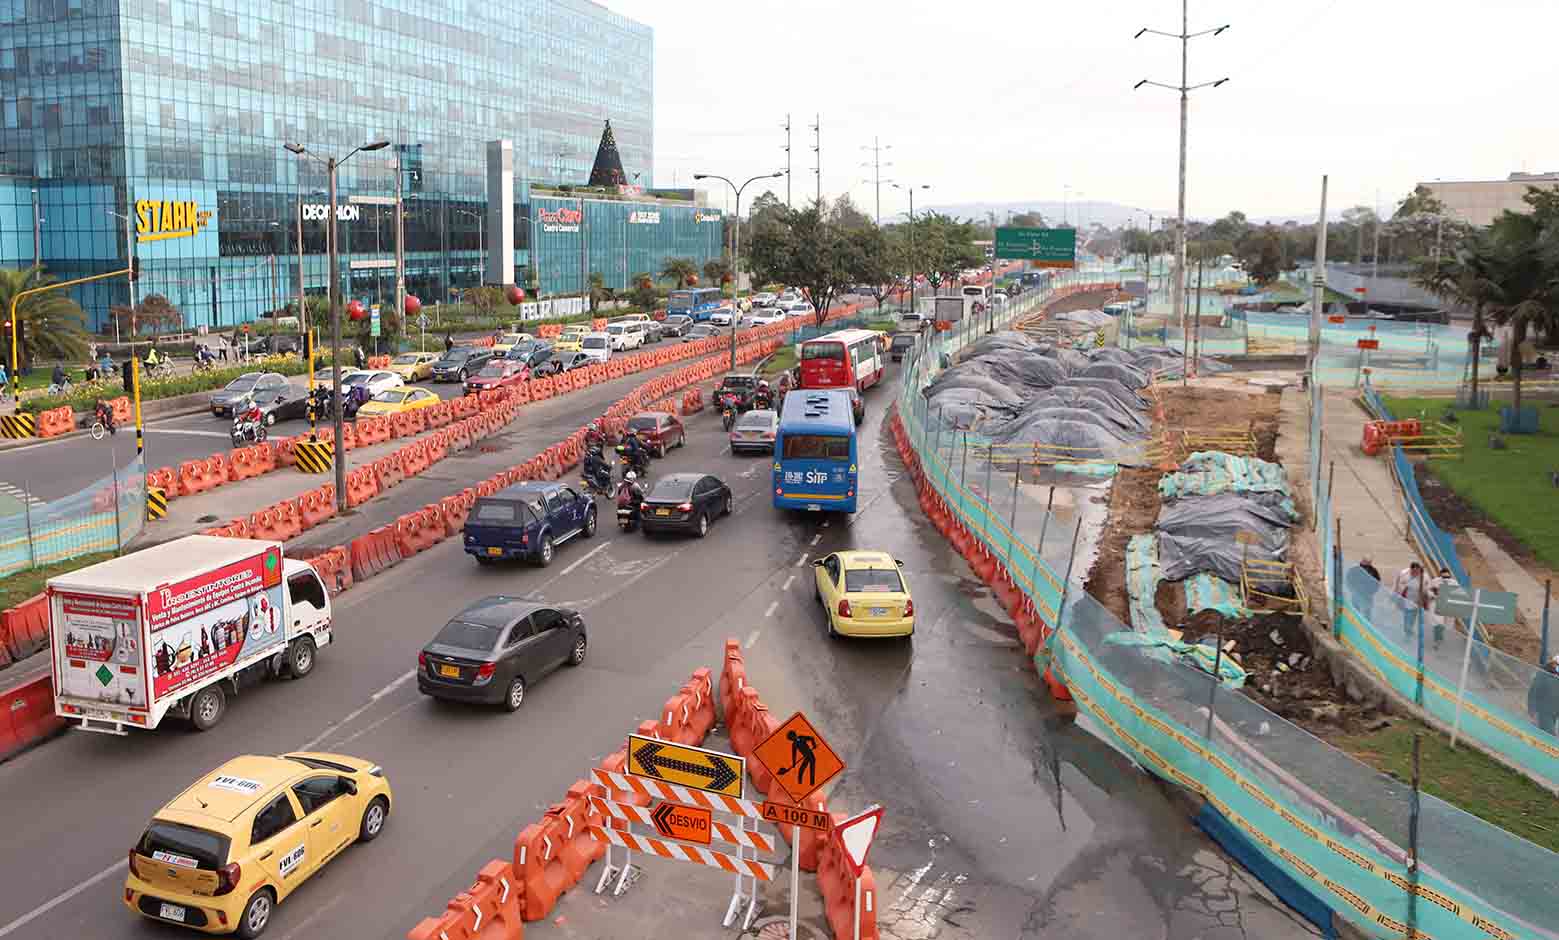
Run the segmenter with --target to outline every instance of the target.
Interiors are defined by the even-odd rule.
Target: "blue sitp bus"
[[[708,320],[711,314],[722,305],[722,296],[719,288],[693,288],[671,291],[668,297],[667,315],[686,314],[699,322]]]
[[[810,389],[788,392],[783,402],[778,432],[774,447],[775,458],[773,468],[774,506],[780,509],[855,512],[858,494],[858,459],[856,430],[849,393],[839,389]]]

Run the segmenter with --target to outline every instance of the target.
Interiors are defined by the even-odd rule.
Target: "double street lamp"
[[[308,156],[326,167],[328,183],[327,237],[328,277],[328,292],[332,332],[332,391],[334,442],[334,475],[338,512],[345,514],[349,509],[345,476],[345,463],[342,445],[344,426],[341,387],[341,308],[339,290],[337,195],[337,169],[358,152],[381,150],[389,146],[389,140],[378,140],[357,147],[339,160],[334,157],[320,157],[298,143],[284,143],[285,149],[298,156]]]
[[[915,296],[916,286],[915,282],[914,233],[914,198],[916,189],[929,190],[929,184],[914,185],[892,182],[893,188],[903,190],[908,193],[909,204],[908,245],[907,259],[911,310],[915,308]]]
[[[766,174],[762,174],[749,178],[739,186],[728,178],[720,175],[701,173],[694,173],[693,180],[716,179],[725,182],[732,188],[735,194],[735,216],[733,240],[733,282],[735,286],[731,322],[731,343],[730,368],[734,371],[737,365],[736,334],[739,315],[740,259],[740,206],[741,194],[746,187],[757,180],[781,177],[785,175],[784,170]]]

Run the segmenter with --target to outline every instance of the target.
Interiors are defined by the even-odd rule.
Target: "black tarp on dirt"
[[[1155,526],[1159,539],[1159,558],[1164,580],[1177,581],[1205,571],[1236,584],[1240,583],[1246,558],[1271,561],[1285,561],[1288,544],[1288,523],[1286,514],[1238,494],[1225,494],[1179,498],[1164,504]],[[1236,534],[1247,531],[1257,537],[1252,544],[1244,545],[1236,541]]]
[[[1132,390],[1145,388],[1149,383],[1147,374],[1136,366],[1118,362],[1099,361],[1093,363],[1076,375],[1080,378],[1101,378],[1114,379]]]
[[[1144,414],[1130,409],[1104,391],[1097,388],[1078,386],[1061,385],[1047,390],[1024,405],[1016,420],[1022,420],[1026,415],[1052,408],[1088,409],[1120,429],[1145,435],[1150,429],[1150,422]]]

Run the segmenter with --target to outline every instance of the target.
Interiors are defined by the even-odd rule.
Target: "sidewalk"
[[[1380,572],[1382,581],[1389,586],[1398,573],[1420,558],[1410,536],[1409,522],[1387,456],[1364,456],[1359,444],[1368,415],[1354,402],[1352,391],[1326,391],[1323,426],[1323,460],[1319,472],[1332,474],[1331,502],[1335,523],[1341,527],[1340,548],[1349,567],[1368,557]],[[1308,427],[1307,393],[1296,391],[1284,395],[1282,414],[1285,428],[1282,437],[1298,447],[1297,458],[1284,458],[1290,473],[1308,466],[1304,456]],[[1291,427],[1290,406],[1299,409]]]

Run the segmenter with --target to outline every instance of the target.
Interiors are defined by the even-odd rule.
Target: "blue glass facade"
[[[51,272],[63,278],[122,267],[127,254],[124,215],[143,202],[193,204],[207,219],[192,237],[138,240],[142,295],[161,292],[183,311],[186,325],[221,325],[248,320],[297,294],[299,204],[323,205],[327,175],[317,162],[282,149],[292,141],[321,156],[344,156],[359,144],[386,138],[394,147],[355,155],[338,172],[339,197],[394,195],[398,163],[406,199],[407,289],[428,303],[481,282],[487,140],[514,140],[516,268],[539,270],[544,291],[577,291],[581,239],[588,267],[615,285],[675,254],[702,261],[720,252],[720,225],[695,221],[692,205],[586,199],[584,232],[536,232],[541,250],[532,262],[529,219],[550,201],[531,206],[529,182],[584,183],[604,121],[611,120],[627,176],[652,180],[652,30],[586,0],[505,0],[455,5],[435,0],[0,0],[0,264],[30,263],[34,251],[32,189],[39,193],[38,253]],[[343,285],[350,295],[374,302],[394,296],[391,272],[351,271],[350,262],[394,257],[393,208],[359,204],[340,225]],[[311,293],[325,288],[323,210],[308,208],[302,227],[302,279]],[[76,296],[98,325],[112,304],[129,300],[126,283],[87,285]],[[656,224],[620,221],[635,211],[661,212]]]

